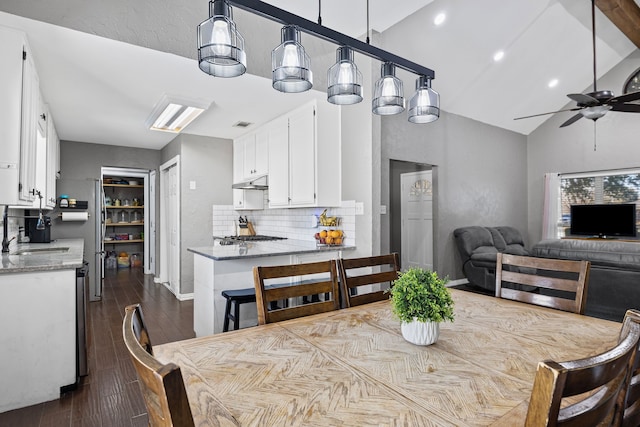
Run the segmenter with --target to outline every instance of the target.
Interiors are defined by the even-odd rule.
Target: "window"
[[[637,217],[640,218],[640,213],[638,209],[640,198],[640,169],[620,171],[607,171],[579,174],[561,174],[560,179],[560,218],[558,230],[559,237],[563,237],[570,226],[570,205],[575,204],[601,204],[636,203]]]

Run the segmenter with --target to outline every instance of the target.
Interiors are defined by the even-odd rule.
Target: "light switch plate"
[[[196,188],[196,181],[189,181],[189,186],[190,190],[195,190]]]
[[[380,208],[380,214],[387,214],[387,206],[385,205],[381,205]]]
[[[355,215],[364,215],[364,203],[362,202],[356,202],[355,205]]]

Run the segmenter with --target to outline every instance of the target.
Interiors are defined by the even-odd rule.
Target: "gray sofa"
[[[531,256],[547,258],[578,260],[587,260],[591,262],[590,276],[587,291],[586,315],[622,322],[626,310],[630,308],[640,309],[640,240],[636,243],[613,240],[583,239],[551,239],[542,241],[531,247]]]
[[[473,226],[459,228],[454,230],[454,236],[462,261],[463,272],[471,285],[482,288],[488,291],[495,291],[495,279],[496,257],[498,252],[525,256],[529,254],[525,247],[521,233],[515,228],[507,226],[489,227]]]

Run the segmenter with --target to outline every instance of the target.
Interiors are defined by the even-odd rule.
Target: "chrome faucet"
[[[15,239],[15,236],[9,240],[8,237],[8,214],[9,206],[5,204],[5,207],[3,215],[3,232],[2,249],[2,253],[8,253],[9,251],[9,245],[11,241]]]

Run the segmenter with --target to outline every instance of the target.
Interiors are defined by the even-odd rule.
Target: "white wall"
[[[527,170],[529,215],[528,226],[529,241],[534,244],[541,239],[542,229],[543,173],[548,172],[570,173],[578,172],[640,167],[640,114],[616,112],[609,112],[596,122],[596,132],[597,148],[594,152],[594,122],[583,118],[571,125],[564,128],[558,128],[562,123],[572,116],[573,112],[557,113],[527,137]],[[597,81],[598,90],[611,90],[617,95],[622,94],[622,87],[628,76],[640,67],[640,51],[636,50],[617,66]],[[589,92],[593,89],[589,87],[583,92]]]
[[[406,114],[382,117],[381,201],[389,206],[389,159],[421,163],[437,166],[434,176],[436,202],[434,208],[434,248],[437,271],[453,280],[463,278],[460,259],[453,237],[453,230],[459,227],[474,225],[493,226],[513,226],[525,234],[527,225],[526,138],[522,135],[459,116],[442,112],[438,121],[422,125],[408,123]],[[390,227],[388,215],[381,215],[381,252],[389,251],[389,237]]]

